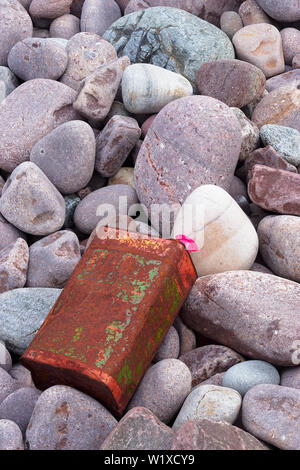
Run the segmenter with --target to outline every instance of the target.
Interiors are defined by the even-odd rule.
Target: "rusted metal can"
[[[105,227],[105,238],[95,237],[73,273],[66,286],[37,334],[21,359],[22,364],[31,370],[36,386],[42,389],[58,384],[72,386],[94,397],[119,417],[123,412],[173,322],[196,279],[196,273],[190,257],[183,244],[175,240],[157,239],[149,238],[141,234],[125,232]],[[111,238],[115,234],[117,238]]]

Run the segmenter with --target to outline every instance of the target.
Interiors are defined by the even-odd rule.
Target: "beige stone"
[[[244,27],[235,34],[232,41],[236,49],[237,57],[240,59],[255,65],[263,71],[267,78],[283,73],[285,69],[281,35],[277,28],[272,25],[264,23],[254,24]]]

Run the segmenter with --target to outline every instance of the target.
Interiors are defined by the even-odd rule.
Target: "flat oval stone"
[[[17,43],[11,50],[8,56],[8,64],[11,70],[20,78],[25,81],[39,78],[57,80],[62,76],[66,69],[68,61],[68,56],[64,48],[54,41],[49,41],[49,39],[35,38],[28,38]]]
[[[273,384],[278,385],[280,382],[280,377],[276,368],[270,364],[264,361],[252,360],[237,364],[233,366],[225,372],[222,382],[222,386],[236,390],[242,397],[253,387],[260,384]]]
[[[173,418],[180,408],[183,402],[191,390],[191,375],[187,366],[182,362],[176,359],[165,359],[150,367],[147,371],[139,385],[128,407],[129,410],[133,408],[142,406],[148,409],[162,422],[167,423]]]
[[[260,128],[267,124],[272,124],[294,128],[300,132],[300,90],[290,84],[289,86],[282,86],[276,89],[267,95],[259,102],[254,111],[252,117],[252,121]]]
[[[64,38],[68,40],[76,34],[80,33],[80,20],[76,16],[69,14],[65,14],[55,19],[54,19],[50,26],[49,32],[51,37],[58,38]]]
[[[290,388],[277,385],[257,385],[248,392],[244,398],[242,412],[242,417],[243,425],[246,430],[258,438],[280,449],[287,450],[299,450],[300,446],[300,437],[299,433],[300,419],[299,412],[300,390]]]
[[[35,406],[38,399],[41,393],[40,391],[32,387],[24,387],[26,388],[21,388],[15,391],[5,398],[0,405],[0,420],[5,419],[11,420],[17,424],[23,433],[25,433],[27,426],[29,422]]]
[[[55,128],[67,121],[79,118],[72,106],[76,94],[73,90],[66,86],[53,80],[41,79],[37,79],[26,82],[14,90],[1,105],[0,110],[0,167],[4,170],[10,172],[14,170],[19,164],[29,159],[30,152],[33,146],[41,139]]]
[[[250,358],[264,360],[274,365],[293,366],[292,352],[299,337],[300,331],[300,287],[297,283],[271,275],[252,271],[233,271],[199,278],[196,282],[184,306],[181,314],[186,324],[190,327],[211,339],[229,347]]]
[[[216,184],[227,190],[229,189],[240,153],[242,140],[240,124],[232,111],[224,104],[219,101],[209,97],[199,96],[192,96],[179,99],[167,105],[157,116],[149,129],[146,137],[139,152],[135,167],[135,185],[140,201],[149,209],[152,204],[171,204],[182,203],[192,191],[202,184]]]
[[[222,60],[210,62],[202,65],[197,72],[196,79],[196,83],[200,94],[213,97],[223,102],[231,107],[241,108],[245,106],[262,95],[265,89],[266,80],[265,76],[261,70],[253,65],[243,61],[234,60]],[[225,75],[226,80],[223,79]]]
[[[157,113],[170,102],[182,97],[192,95],[193,91],[192,86],[188,80],[179,74],[151,64],[133,64],[126,68],[123,75],[122,82],[122,96],[125,107],[130,113],[137,114],[150,114]]]
[[[114,115],[108,122],[96,139],[96,151],[95,170],[103,177],[112,177],[117,173],[136,144],[141,135],[141,130],[136,120],[130,117]]]
[[[204,385],[193,390],[188,396],[178,414],[172,428],[176,432],[183,423],[189,420],[210,419],[214,421],[224,421],[230,423],[234,423],[236,420],[242,404],[242,399],[239,393],[234,390],[228,388],[212,385]]]
[[[24,445],[22,433],[20,429],[17,424],[9,420],[3,419],[0,422],[0,450],[24,450]]]
[[[106,32],[103,37],[115,47],[119,56],[127,55],[132,63],[150,63],[181,74],[194,85],[196,72],[204,62],[220,59],[234,59],[234,51],[231,42],[225,33],[210,24],[183,10],[164,7],[155,7],[142,11],[138,11],[117,20]]]
[[[256,0],[259,6],[261,6],[266,13],[274,19],[283,22],[294,22],[300,20],[300,0]]]
[[[61,292],[61,289],[30,288],[18,289],[0,294],[0,340],[4,341],[9,351],[19,355],[23,354],[44,321],[57,299]]]
[[[65,202],[61,195],[41,170],[33,162],[24,162],[14,170],[4,186],[0,203],[0,210],[3,216],[16,227],[25,232],[34,235],[47,235],[60,229],[63,225],[65,218]]]
[[[179,355],[180,349],[180,343],[179,336],[176,329],[172,326],[171,326],[169,330],[157,352],[154,359],[155,362],[158,362],[164,359],[168,359],[172,358],[177,359]]]
[[[19,41],[32,36],[33,30],[33,25],[30,16],[18,0],[2,0],[0,7],[0,65],[7,66],[7,57],[12,47]]]
[[[180,426],[175,435],[171,448],[173,450],[268,450],[267,446],[263,445],[260,441],[250,434],[241,429],[226,422],[216,422],[210,419],[202,419],[194,421],[192,420],[187,421]]]
[[[60,80],[63,83],[76,90],[78,90],[80,86],[80,82],[93,72],[100,66],[108,62],[117,58],[116,52],[113,46],[99,36],[93,33],[81,32],[72,37],[68,42],[66,50],[68,54],[68,65],[66,71]]]
[[[27,448],[31,450],[98,450],[104,440],[117,424],[116,420],[99,402],[79,391],[67,386],[53,386],[42,393],[35,407],[26,431],[26,440]]]
[[[297,53],[300,53],[300,32],[298,29],[294,28],[285,28],[281,30],[281,35],[282,39],[284,56],[286,64],[291,65],[294,57]]]
[[[288,127],[284,126],[280,126],[272,124],[268,124],[261,127],[260,132],[260,136],[262,141],[265,146],[270,145],[277,151],[279,155],[292,165],[296,166],[300,166],[300,133],[298,130]]]
[[[69,9],[71,5],[73,0],[47,0],[47,3],[43,0],[32,0],[29,9],[30,14],[34,17],[40,18],[53,19],[58,17],[66,13],[69,13]]]
[[[25,286],[27,276],[27,272],[29,257],[29,251],[28,246],[25,240],[19,237],[15,242],[0,250],[0,293],[17,288],[21,288]]]
[[[12,359],[10,354],[8,350],[6,349],[5,345],[1,340],[0,342],[0,368],[4,369],[6,372],[10,372],[12,367]]]
[[[250,179],[248,185],[248,193],[251,200],[256,204],[266,210],[285,215],[296,215],[300,216],[300,174],[259,165],[255,165],[252,170]]]
[[[0,103],[16,88],[19,86],[19,81],[18,79],[9,68],[4,66],[0,66]]]
[[[114,185],[102,188],[93,192],[83,199],[76,208],[74,216],[74,222],[76,226],[82,233],[89,234],[94,230],[99,222],[107,219],[108,217],[107,212],[109,204],[109,210],[115,210],[115,214],[108,214],[113,216],[126,215],[129,208],[131,206],[138,203],[136,192],[133,188],[127,185],[120,184],[118,185]],[[126,198],[125,203],[119,208],[120,198]]]
[[[243,28],[243,22],[240,16],[237,12],[231,11],[226,11],[221,15],[220,20],[220,27],[222,31],[226,33],[229,38],[232,39],[232,38],[237,31]]]
[[[65,230],[50,235],[32,244],[29,251],[30,256],[28,269],[27,284],[28,287],[52,287],[63,288],[80,259],[80,250],[79,241],[75,233]]]
[[[296,89],[300,84],[300,70],[295,69],[297,70],[292,70],[271,78],[267,80],[266,84],[266,88],[268,92],[271,92],[276,89],[281,87],[288,86],[290,85],[295,87]]]
[[[232,40],[235,47],[238,58],[254,65],[261,69],[267,78],[277,75],[284,72],[285,66],[281,38],[280,33],[276,27],[269,24],[261,23],[246,26],[238,31],[234,36]]]
[[[100,450],[135,450],[166,450],[170,448],[174,436],[174,432],[157,418],[150,410],[142,407],[136,407],[126,413],[106,439],[102,445]]]
[[[219,345],[208,345],[200,347],[180,356],[179,359],[189,367],[192,375],[192,386],[195,386],[208,379],[218,373],[224,372],[235,364],[243,361],[243,357],[229,348]]]
[[[198,249],[190,254],[199,277],[220,272],[243,269],[250,269],[257,255],[258,249],[258,239],[255,229],[246,215],[232,197],[220,187],[213,185],[201,185],[188,196],[178,213],[176,217],[172,233],[172,239],[182,234],[196,242]]]
[[[39,141],[32,149],[30,155],[30,160],[40,168],[58,190],[63,194],[71,194],[80,190],[86,186],[92,177],[95,163],[96,143],[94,133],[91,127],[86,123],[82,121],[69,121],[56,128]]]
[[[295,216],[268,216],[261,221],[258,227],[258,234],[260,242],[260,252],[266,265],[277,275],[297,282],[300,282],[300,218]]]
[[[281,385],[285,387],[295,388],[296,389],[300,389],[300,368],[299,366],[297,367],[292,367],[284,369],[281,372]],[[297,357],[297,363],[299,359]]]
[[[113,0],[86,0],[83,6],[81,16],[81,22],[80,24],[82,32],[89,32],[97,34],[102,37],[106,30],[116,21],[121,17],[121,11],[119,5]]]

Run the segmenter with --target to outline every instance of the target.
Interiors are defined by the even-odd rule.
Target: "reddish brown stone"
[[[19,237],[15,242],[2,249],[0,252],[0,293],[15,289],[24,287],[26,280],[27,270],[29,258],[29,250],[26,241]]]
[[[149,129],[157,115],[156,113],[145,120],[141,128],[142,134],[143,139],[146,136]]]
[[[198,71],[196,77],[196,83],[200,94],[213,97],[225,103],[231,107],[241,108],[247,105],[262,95],[265,89],[266,79],[264,74],[260,69],[249,63],[233,59],[231,60],[219,60],[203,64]]]
[[[217,422],[206,419],[202,419],[197,421],[190,420],[184,423],[177,431],[171,447],[172,450],[266,450],[269,449],[252,435],[233,425],[226,422]]]
[[[264,209],[281,214],[292,215],[296,215],[300,216],[300,175],[297,173],[292,173],[289,171],[275,169],[260,165],[255,165],[252,170],[251,178],[248,185],[248,192],[252,201]]]
[[[192,386],[195,386],[211,377],[217,373],[224,372],[234,365],[244,360],[243,357],[229,348],[219,345],[208,345],[193,350],[179,357],[179,359],[189,367],[192,375]]]
[[[143,0],[130,0],[130,1],[124,11],[124,15],[127,15],[134,12],[139,10],[143,10],[147,8],[149,8],[149,4],[147,3]]]
[[[242,3],[242,4],[239,9],[239,15],[241,16],[244,26],[251,25],[249,24],[254,24],[265,23],[272,24],[271,20],[257,3],[255,0],[247,0]]]
[[[242,139],[240,124],[232,110],[219,101],[207,96],[191,96],[176,100],[164,107],[156,117],[149,130],[139,153],[135,167],[135,185],[140,200],[148,208],[153,204],[171,204],[182,203],[191,192],[202,184],[216,184],[227,190],[229,189],[240,152]]]
[[[289,163],[278,154],[274,149],[274,148],[269,145],[268,147],[258,149],[253,152],[249,155],[245,161],[245,170],[248,178],[250,178],[252,169],[256,164],[287,171],[297,173],[297,170],[295,166]]]

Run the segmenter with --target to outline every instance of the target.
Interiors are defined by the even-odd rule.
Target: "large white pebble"
[[[258,236],[250,220],[231,196],[220,187],[212,185],[202,185],[190,194],[179,211],[176,218],[172,233],[173,238],[182,234],[192,239],[197,243],[199,250],[191,253],[192,258],[199,277],[211,274],[234,270],[249,270],[256,258],[258,250]]]
[[[152,114],[157,113],[165,106],[172,101],[185,96],[189,96],[193,94],[193,88],[189,81],[181,75],[151,64],[134,64],[126,68],[122,80],[122,92],[124,107],[130,112],[136,114]]]

